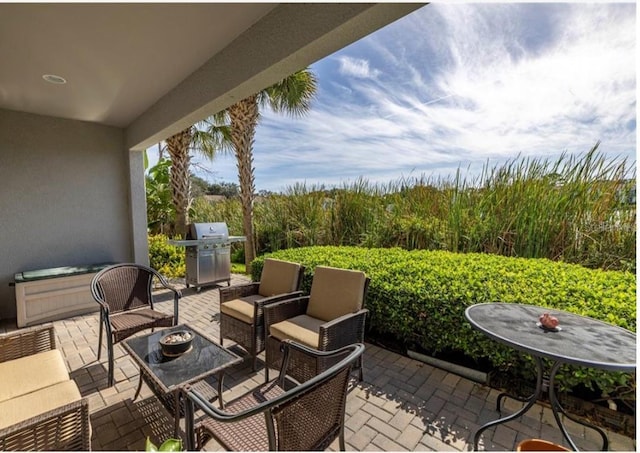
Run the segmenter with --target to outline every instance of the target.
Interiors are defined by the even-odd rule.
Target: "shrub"
[[[166,277],[171,278],[184,278],[186,274],[185,255],[184,247],[178,247],[167,244],[169,238],[165,235],[148,235],[150,266],[157,270]],[[231,273],[244,274],[246,273],[244,262],[244,248],[240,246],[234,250],[234,246],[232,245],[232,254]]]
[[[145,185],[147,209],[148,227],[150,231],[155,233],[159,232],[162,233],[171,230],[175,217],[175,209],[172,203],[172,197],[170,181],[170,175],[171,159],[161,159],[155,166],[149,169],[148,173],[145,177]]]
[[[309,292],[314,267],[320,265],[363,270],[371,279],[365,305],[370,311],[368,322],[369,334],[389,335],[409,346],[416,345],[434,354],[445,352],[461,352],[471,358],[487,360],[493,367],[518,378],[532,379],[535,370],[529,357],[489,339],[472,328],[464,316],[465,308],[475,303],[492,302],[521,303],[563,310],[605,321],[636,332],[636,316],[635,275],[628,272],[594,270],[575,265],[540,259],[513,258],[484,254],[459,254],[443,251],[437,251],[325,246],[282,250],[268,256],[300,263],[306,266],[302,289]],[[633,375],[567,367],[561,369],[557,379],[564,388],[572,388],[579,384],[615,395],[617,390],[633,385]],[[254,260],[252,271],[254,280],[259,279],[265,255]]]
[[[184,277],[186,273],[184,248],[172,246],[167,243],[168,237],[162,234],[150,235],[148,237],[150,266],[168,278],[179,278]]]

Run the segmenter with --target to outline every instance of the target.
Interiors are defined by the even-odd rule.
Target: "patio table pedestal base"
[[[544,372],[542,360],[539,356],[533,356],[536,364],[537,372],[536,388],[533,394],[527,398],[521,398],[515,397],[507,393],[502,393],[498,396],[497,403],[497,410],[501,412],[500,405],[502,398],[507,397],[523,402],[525,405],[515,413],[487,423],[479,428],[474,435],[474,439],[473,450],[477,451],[480,438],[483,432],[487,429],[508,422],[517,418],[529,411],[540,398],[544,390]],[[576,444],[570,436],[560,417],[560,413],[573,421],[586,427],[593,429],[599,433],[603,441],[602,451],[607,451],[609,442],[605,432],[600,428],[570,415],[563,409],[557,398],[555,390],[555,376],[561,364],[560,362],[554,362],[550,370],[549,383],[549,398],[553,414],[557,424],[566,440],[574,451],[578,451]]]
[[[499,343],[529,355],[534,358],[537,368],[537,380],[535,392],[529,398],[516,400],[525,402],[525,406],[513,414],[488,423],[479,428],[475,434],[473,447],[477,450],[479,439],[483,431],[491,427],[515,419],[528,411],[542,395],[544,374],[543,360],[550,360],[548,391],[553,415],[562,434],[573,450],[579,450],[564,425],[561,415],[579,424],[597,431],[603,439],[603,450],[607,450],[609,444],[605,431],[597,427],[567,414],[557,398],[555,384],[556,375],[561,365],[566,364],[609,371],[633,372],[636,368],[636,335],[629,330],[591,318],[560,310],[517,303],[497,303],[477,303],[466,308],[465,316],[473,327]],[[539,320],[550,313],[562,322],[562,327],[545,328]],[[501,393],[498,399],[498,410],[502,398],[510,395]]]

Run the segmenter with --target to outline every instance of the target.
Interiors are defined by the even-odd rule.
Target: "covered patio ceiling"
[[[66,266],[80,266],[108,262],[149,263],[143,151],[170,136],[350,44],[422,6],[415,3],[0,3],[0,180],[7,189],[0,197],[0,212],[8,213],[0,226],[4,254],[0,264],[0,319],[17,317],[16,291],[10,286],[17,272]],[[65,84],[49,83],[42,78],[47,74],[65,78]],[[29,240],[15,241],[18,236]]]
[[[60,118],[88,121],[125,129],[125,146],[132,150],[142,150],[204,118],[357,40],[422,6],[418,3],[354,4],[203,3],[121,4],[98,3],[42,4],[5,4],[0,8],[0,108]],[[67,83],[58,85],[46,82],[42,77],[47,74],[64,77]]]

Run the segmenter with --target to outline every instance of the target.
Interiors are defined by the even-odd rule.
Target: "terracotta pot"
[[[570,450],[562,446],[549,441],[544,440],[540,439],[527,439],[520,442],[516,448],[516,451],[570,451]]]

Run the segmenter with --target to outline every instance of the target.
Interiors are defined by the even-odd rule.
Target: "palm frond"
[[[196,123],[191,148],[196,152],[201,154],[211,160],[213,160],[218,152],[225,154],[233,152],[233,146],[231,142],[231,132],[228,120],[228,116],[224,110]]]
[[[295,73],[283,79],[277,83],[263,90],[258,96],[258,101],[261,107],[267,105],[275,112],[288,114],[294,117],[301,116],[307,113],[311,107],[311,102],[317,91],[317,80],[313,72],[308,67]]]

